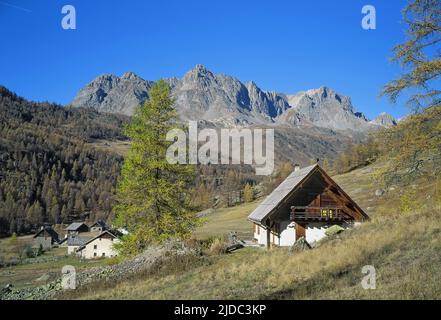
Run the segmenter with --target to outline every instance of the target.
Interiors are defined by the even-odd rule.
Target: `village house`
[[[99,232],[89,232],[90,228],[83,222],[74,222],[69,225],[65,230],[66,232],[66,236],[65,243],[67,247],[67,254],[76,254],[78,249],[85,243],[97,235]]]
[[[317,163],[301,169],[296,164],[293,171],[247,218],[254,223],[254,238],[258,244],[268,247],[273,246],[290,246],[303,236],[309,244],[324,238],[327,229],[335,224],[345,228],[351,227],[355,224],[370,219],[367,215]]]
[[[85,223],[81,222],[73,222],[75,223],[71,223],[65,230],[67,233],[67,235],[78,235],[79,233],[88,232],[89,230],[89,228]]]
[[[41,247],[44,250],[50,249],[54,246],[59,245],[61,242],[58,233],[51,227],[53,226],[45,225],[40,228],[40,229],[33,237],[33,244],[32,246],[37,249]]]
[[[59,234],[49,225],[44,225],[33,237],[33,248],[37,250],[40,249],[46,250],[56,246],[67,247],[67,255],[73,254],[86,259],[91,259],[101,257],[113,257],[117,255],[113,245],[119,241],[119,237],[127,233],[126,229],[116,230],[111,230],[104,221],[99,220],[90,226],[90,227],[83,222],[74,222],[64,229],[66,232],[64,239],[60,239]]]
[[[118,237],[123,234],[116,230],[110,230],[110,229],[103,220],[99,220],[89,226],[82,222],[73,223],[66,228],[67,233],[68,231],[66,242],[68,254],[74,254],[85,259],[90,259],[102,257],[115,257],[117,254],[113,247],[113,244],[119,242]]]
[[[93,232],[102,232],[108,229],[107,225],[106,224],[103,220],[99,219],[101,220],[99,220],[90,226],[90,231]]]
[[[112,257],[117,256],[117,252],[114,248],[114,244],[119,242],[118,236],[113,232],[106,230],[95,237],[91,239],[86,242],[77,250],[77,254],[82,258],[87,259],[92,259],[102,257]]]
[[[80,235],[70,235],[68,236],[66,241],[67,247],[67,254],[77,254],[78,249],[87,242],[91,239],[95,237],[96,235],[95,233],[91,233],[87,232],[88,233],[83,233]]]

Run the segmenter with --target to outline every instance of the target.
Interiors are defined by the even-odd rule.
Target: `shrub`
[[[10,244],[13,245],[17,243],[17,234],[14,232],[13,232],[10,238]]]
[[[413,188],[408,188],[400,197],[400,209],[401,213],[407,214],[412,212],[416,210],[418,206],[418,202],[416,199],[416,192]]]
[[[24,252],[24,257],[27,258],[31,258],[35,257],[34,249],[33,251],[31,244],[30,246],[29,244],[25,246],[24,250],[23,254]]]

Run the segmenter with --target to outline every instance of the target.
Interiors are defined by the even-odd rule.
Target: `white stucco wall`
[[[254,239],[256,240],[259,245],[266,245],[267,237],[266,229],[258,225],[256,225],[254,233]]]
[[[80,246],[67,246],[67,251],[68,255],[75,253],[76,251],[79,247]]]
[[[117,255],[117,253],[112,246],[119,240],[117,239],[98,238],[93,241],[89,243],[80,251],[80,255],[82,258],[89,259],[104,257],[113,257]],[[103,252],[105,255],[103,257]]]
[[[282,221],[279,226],[279,234],[271,234],[270,241],[276,245],[283,246],[290,246],[294,244],[296,240],[295,224],[293,222],[286,220],[288,221]],[[326,236],[325,231],[330,226],[323,223],[311,223],[306,226],[305,234],[307,242],[311,244],[315,242],[320,240]],[[257,225],[254,232],[254,238],[259,245],[267,246],[267,230],[263,227]]]
[[[258,243],[262,245],[267,245],[267,232],[266,228],[260,227],[259,225],[260,230],[260,234],[259,236]]]
[[[294,225],[295,224],[290,221],[285,221],[280,223],[279,228],[280,228],[279,241],[278,245],[283,246],[290,246],[294,244],[295,242],[295,229]]]
[[[270,243],[277,245],[286,246],[292,245],[295,241],[294,242],[295,236],[295,229],[289,226],[292,226],[292,224],[290,221],[286,221],[281,224],[281,230],[280,234],[275,233],[271,231],[270,239]],[[254,235],[254,239],[256,240],[259,245],[266,246],[267,244],[267,229],[261,226],[257,225],[255,229]]]
[[[288,221],[282,221],[279,226],[279,234],[271,234],[270,241],[276,245],[283,246],[291,246],[295,243],[296,239],[295,225],[293,222],[286,220]],[[311,244],[315,242],[320,240],[326,236],[325,231],[330,226],[323,223],[311,223],[306,226],[305,234],[307,242]],[[267,230],[263,227],[256,225],[254,233],[254,238],[259,245],[266,246],[267,244]]]

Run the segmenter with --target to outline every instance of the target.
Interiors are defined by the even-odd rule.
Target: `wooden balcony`
[[[291,213],[290,217],[292,221],[341,221],[345,220],[345,216],[343,211],[341,207],[325,207],[303,206],[291,206]]]

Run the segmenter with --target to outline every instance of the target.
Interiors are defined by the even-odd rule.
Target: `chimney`
[[[294,163],[294,172],[298,171],[299,169],[300,171],[300,165],[296,163],[295,165]]]

